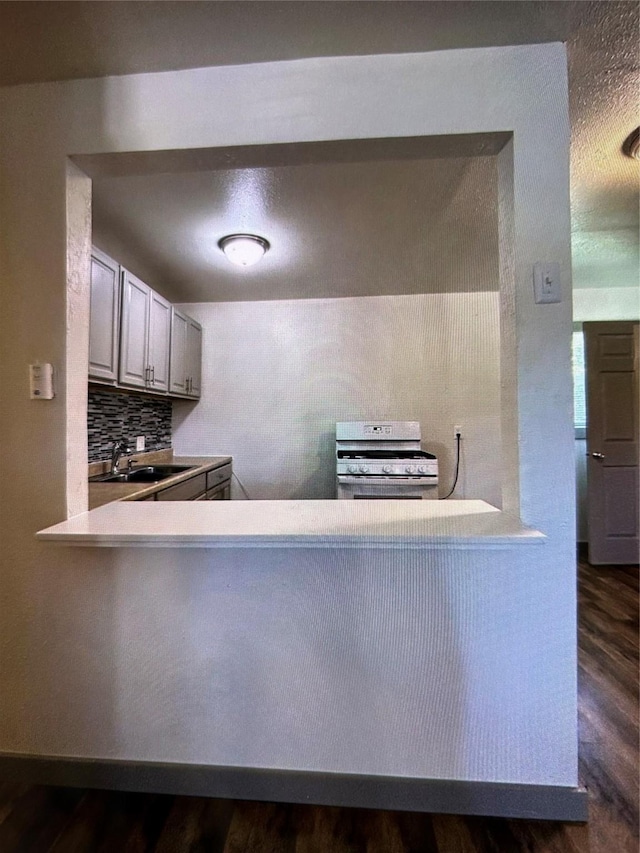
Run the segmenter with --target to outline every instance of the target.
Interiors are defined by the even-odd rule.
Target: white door
[[[596,565],[637,563],[639,558],[639,514],[638,501],[639,471],[638,365],[639,351],[637,322],[584,323],[587,376],[587,450],[589,562]]]
[[[150,315],[149,320],[148,365],[148,387],[157,392],[167,392],[169,387],[169,367],[171,324],[171,304],[164,298],[151,289],[149,308]]]
[[[202,327],[194,320],[188,317],[187,350],[187,363],[188,367],[187,374],[189,379],[188,386],[188,392],[189,396],[200,398],[201,392],[201,374],[202,352]]]
[[[151,289],[139,279],[124,269],[122,277],[122,315],[120,353],[119,384],[135,387],[147,388],[149,375],[147,358],[149,329],[149,306],[151,295]]]
[[[188,318],[173,307],[172,312],[170,369],[170,394],[187,394],[187,366],[186,362]]]
[[[120,268],[119,264],[97,249],[92,249],[90,283],[90,325],[89,348],[89,377],[104,382],[115,383],[118,378],[119,330],[120,318]]]

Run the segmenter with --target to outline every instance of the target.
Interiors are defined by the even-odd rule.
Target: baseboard
[[[588,818],[587,793],[583,789],[555,786],[327,773],[303,771],[84,758],[36,756],[12,753],[0,753],[0,778],[36,784],[236,799],[436,813],[583,822]]]

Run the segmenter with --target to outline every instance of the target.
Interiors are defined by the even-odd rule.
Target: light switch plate
[[[55,394],[53,386],[53,366],[49,363],[37,363],[29,365],[29,373],[30,399],[37,399],[50,400],[54,398]]]
[[[136,439],[136,452],[143,451],[144,451],[145,447],[145,436],[138,436]]]
[[[533,273],[534,295],[536,304],[559,303],[563,300],[561,298],[560,265],[556,262],[540,262],[534,264]]]

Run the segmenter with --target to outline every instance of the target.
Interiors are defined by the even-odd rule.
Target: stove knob
[[[407,474],[413,474],[415,469],[413,465],[409,465],[407,466],[406,466],[405,470]]]
[[[427,467],[423,465],[419,465],[417,469],[419,474],[426,474],[427,472]]]
[[[369,469],[369,466],[365,465],[361,465],[359,469],[361,473],[365,474],[368,473]]]
[[[357,473],[358,469],[357,466],[353,465],[349,465],[347,469],[348,473],[352,473],[351,474]]]
[[[394,468],[390,465],[384,465],[382,471],[383,469],[383,473],[388,474],[393,473]]]

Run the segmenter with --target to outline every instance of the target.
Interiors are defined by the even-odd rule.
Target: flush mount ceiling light
[[[246,234],[232,234],[223,237],[219,240],[218,245],[230,262],[238,266],[246,267],[256,264],[263,256],[270,247],[269,242],[265,239],[256,235]]]
[[[623,145],[623,151],[632,158],[640,160],[640,128],[636,128],[626,139]]]

